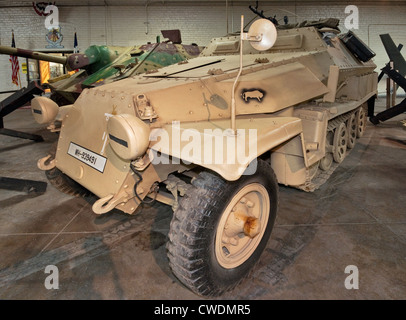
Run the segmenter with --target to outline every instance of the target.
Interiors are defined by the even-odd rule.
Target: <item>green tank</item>
[[[180,34],[178,30],[163,30],[162,33],[170,38],[168,41],[160,42],[158,38],[156,43],[150,43],[142,45],[128,46],[104,46],[92,45],[85,50],[84,53],[75,53],[64,56],[55,56],[50,54],[32,51],[23,49],[4,46],[0,46],[0,53],[10,55],[63,64],[68,71],[78,70],[72,74],[65,74],[59,77],[49,79],[47,83],[43,84],[44,89],[50,88],[51,92],[51,98],[60,106],[72,104],[79,96],[84,88],[90,88],[98,86],[135,75],[146,72],[152,73],[162,67],[181,62],[194,57],[198,56],[203,48],[194,44],[188,45],[181,44]]]

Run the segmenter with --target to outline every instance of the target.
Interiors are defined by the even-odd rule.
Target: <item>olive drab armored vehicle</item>
[[[132,215],[141,204],[159,201],[171,205],[174,211],[167,247],[170,266],[173,272],[182,283],[199,295],[216,296],[236,286],[258,260],[270,236],[278,208],[278,183],[308,191],[316,190],[343,160],[365,129],[367,104],[372,103],[377,93],[377,76],[372,58],[374,54],[353,34],[340,35],[338,29],[327,24],[278,29],[269,20],[259,19],[254,22],[248,32],[213,39],[197,58],[163,68],[154,73],[138,75],[83,91],[64,117],[56,152],[47,156],[45,169],[60,188],[79,193],[85,189],[100,198],[91,207],[96,214],[103,214],[115,208]],[[32,108],[46,113],[51,103],[42,97],[32,100]]]

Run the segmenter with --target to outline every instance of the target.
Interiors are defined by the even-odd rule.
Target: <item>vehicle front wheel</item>
[[[168,251],[168,256],[171,268],[176,277],[185,285],[197,294],[205,296],[217,296],[235,287],[245,278],[259,259],[268,241],[275,221],[278,204],[278,187],[275,176],[269,164],[260,160],[257,164],[257,172],[253,175],[244,175],[237,181],[229,182],[214,174],[207,172],[203,172],[192,183],[194,187],[181,199],[179,207],[174,214],[169,232]]]

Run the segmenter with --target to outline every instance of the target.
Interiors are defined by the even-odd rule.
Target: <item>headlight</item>
[[[115,115],[108,120],[107,127],[107,133],[109,134],[110,144],[115,153],[123,159],[126,160],[133,160],[143,155],[147,150],[149,142],[150,127],[134,115],[126,114],[122,114],[120,115]]]
[[[46,97],[36,97],[31,100],[31,110],[33,115],[36,122],[40,124],[44,124],[49,123],[53,121],[57,115],[59,111],[59,106],[52,100]]]

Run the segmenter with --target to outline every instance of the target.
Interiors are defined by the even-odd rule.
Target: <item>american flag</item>
[[[19,84],[19,64],[18,57],[9,55],[11,56],[10,57],[9,61],[11,62],[12,68],[12,82],[18,86]],[[15,45],[14,32],[12,32],[12,42],[11,47],[15,48],[16,47]]]

